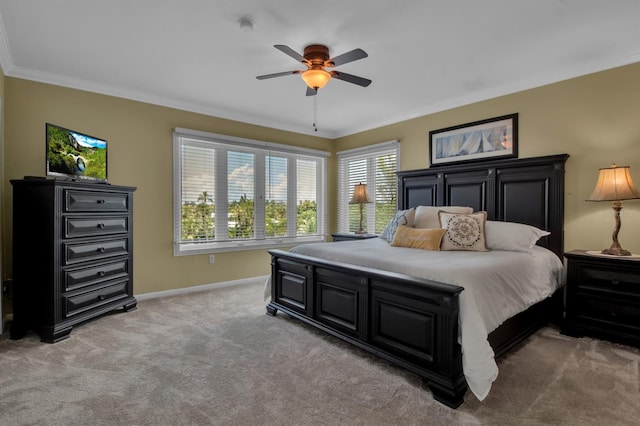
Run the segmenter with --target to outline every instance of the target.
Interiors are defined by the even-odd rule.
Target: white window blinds
[[[338,152],[339,171],[338,182],[338,232],[353,232],[359,229],[359,205],[349,204],[356,184],[361,183],[366,184],[369,196],[372,202],[364,205],[363,216],[366,230],[370,233],[380,233],[395,213],[397,209],[397,179],[395,173],[398,169],[399,159],[399,142],[392,141],[360,148]]]
[[[327,215],[326,202],[326,152],[176,128],[174,135],[174,214],[175,255],[281,246],[313,241],[325,241]]]

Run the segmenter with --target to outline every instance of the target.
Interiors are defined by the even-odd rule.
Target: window
[[[174,254],[179,255],[285,246],[307,242],[325,241],[326,225],[326,152],[183,129],[174,129]]]
[[[338,152],[339,172],[338,181],[338,232],[352,232],[358,230],[360,217],[359,205],[349,204],[356,184],[363,183],[367,185],[368,194],[372,202],[364,205],[363,218],[364,228],[370,233],[381,233],[386,225],[393,217],[397,209],[397,178],[395,174],[398,168],[399,156],[399,145],[398,141],[393,141],[360,148]]]

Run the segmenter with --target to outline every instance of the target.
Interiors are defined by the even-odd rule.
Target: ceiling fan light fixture
[[[303,79],[309,88],[315,89],[319,89],[324,87],[328,82],[331,78],[331,74],[323,69],[308,69],[301,74],[302,79]]]

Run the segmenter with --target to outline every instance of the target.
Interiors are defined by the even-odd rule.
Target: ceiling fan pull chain
[[[313,123],[314,131],[316,132],[318,131],[317,122],[317,100],[319,96],[319,89],[318,91],[317,89],[316,94],[314,97],[314,114]]]

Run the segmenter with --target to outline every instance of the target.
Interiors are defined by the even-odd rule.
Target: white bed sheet
[[[462,347],[463,369],[469,388],[479,400],[485,399],[498,375],[498,370],[493,351],[487,339],[489,334],[507,319],[550,296],[562,285],[563,265],[559,258],[549,250],[535,246],[532,254],[507,251],[472,252],[462,251],[431,251],[390,246],[388,242],[380,238],[365,240],[308,244],[295,247],[292,252],[340,262],[390,271],[461,286],[466,289],[460,294],[460,308],[459,341]]]

